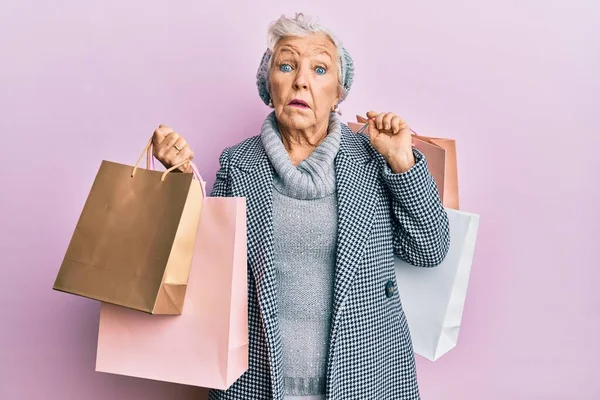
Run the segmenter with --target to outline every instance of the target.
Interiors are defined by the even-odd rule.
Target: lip
[[[308,104],[304,101],[300,99],[294,99],[288,103],[288,106],[302,108],[310,108]]]

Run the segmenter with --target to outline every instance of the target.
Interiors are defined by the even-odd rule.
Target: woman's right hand
[[[159,125],[159,127],[154,131],[152,140],[153,144],[153,156],[157,159],[168,169],[187,160],[191,161],[194,157],[194,153],[189,146],[184,138],[167,125]],[[177,168],[183,172],[192,172],[191,163],[187,163]]]

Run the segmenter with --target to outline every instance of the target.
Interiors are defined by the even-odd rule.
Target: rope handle
[[[189,163],[192,169],[192,172],[195,178],[200,182],[204,198],[206,195],[206,183],[203,179],[196,165],[189,159],[187,159],[169,168],[163,173],[161,177],[161,181],[164,181],[167,175],[180,167],[185,165]],[[155,157],[153,157],[153,142],[151,137],[149,141],[143,151],[139,157],[132,171],[131,177],[134,177],[136,172],[143,157],[146,153],[146,169],[155,171]]]

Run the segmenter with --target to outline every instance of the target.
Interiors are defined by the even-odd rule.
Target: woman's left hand
[[[369,121],[369,133],[371,144],[386,160],[394,173],[402,173],[408,171],[415,163],[412,145],[412,136],[411,131],[407,124],[402,118],[395,114],[389,112],[379,113],[375,111],[370,111],[366,114]]]

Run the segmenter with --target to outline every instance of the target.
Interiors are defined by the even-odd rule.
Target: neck
[[[318,147],[326,137],[328,132],[328,127],[329,121],[325,121],[310,129],[291,129],[281,126],[279,128],[284,146],[295,166],[299,165],[303,161],[310,156],[314,149]]]
[[[263,121],[260,137],[263,147],[275,172],[274,183],[274,189],[286,196],[304,200],[322,198],[332,194],[335,189],[335,159],[341,144],[342,134],[342,125],[336,116],[331,117],[327,133],[319,146],[315,148],[308,157],[294,165],[286,148],[274,112]]]

